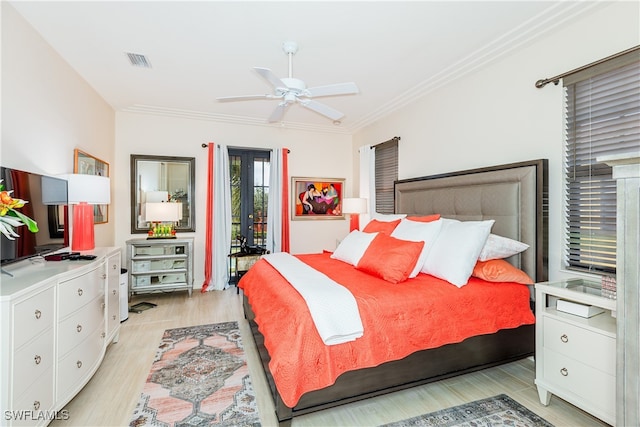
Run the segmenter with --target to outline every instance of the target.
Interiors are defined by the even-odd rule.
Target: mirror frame
[[[130,159],[130,180],[131,202],[131,234],[148,234],[148,227],[143,228],[139,227],[137,221],[139,201],[137,191],[138,161],[174,162],[185,163],[189,165],[189,179],[190,181],[188,198],[189,202],[189,225],[185,226],[176,226],[176,232],[195,232],[195,157],[185,157],[165,156],[147,155],[131,154]]]

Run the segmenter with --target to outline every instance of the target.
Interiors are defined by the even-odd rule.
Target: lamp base
[[[95,247],[94,230],[94,211],[93,206],[83,202],[73,207],[73,217],[72,240],[71,251],[82,251],[93,250]]]

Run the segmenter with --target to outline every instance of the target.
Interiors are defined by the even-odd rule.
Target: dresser
[[[616,307],[616,300],[603,297],[600,284],[580,279],[572,279],[563,281],[539,283],[535,285],[536,293],[536,383],[540,400],[543,405],[549,405],[552,393],[610,424],[615,424],[616,390],[616,319],[612,314]],[[593,306],[596,311],[604,311],[591,317],[584,317],[557,310],[568,302],[582,304],[578,308]]]
[[[120,324],[109,321],[111,312],[119,313],[119,298],[120,248],[98,248],[84,254],[95,254],[97,259],[78,261],[24,261],[4,268],[14,276],[3,275],[0,279],[1,335],[0,375],[2,379],[0,398],[4,426],[27,426],[46,425],[52,420],[70,417],[62,409],[88,382],[99,367],[109,343],[117,340]],[[114,298],[108,297],[112,281],[116,283]]]
[[[187,290],[190,297],[193,289],[193,238],[178,238],[174,239],[132,239],[127,241],[127,266],[129,277],[129,291],[130,295],[142,293],[163,292],[182,290]]]

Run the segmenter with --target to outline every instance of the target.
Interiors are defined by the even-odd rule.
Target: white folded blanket
[[[333,345],[355,340],[363,335],[363,327],[356,300],[350,291],[327,276],[286,252],[279,252],[266,255],[262,257],[274,267],[300,294],[306,302],[316,327],[325,345]]]

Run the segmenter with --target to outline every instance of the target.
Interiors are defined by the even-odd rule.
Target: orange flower
[[[0,194],[0,216],[4,216],[10,209],[14,209],[23,207],[26,202],[20,199],[15,199],[11,197],[8,191],[2,191]]]

